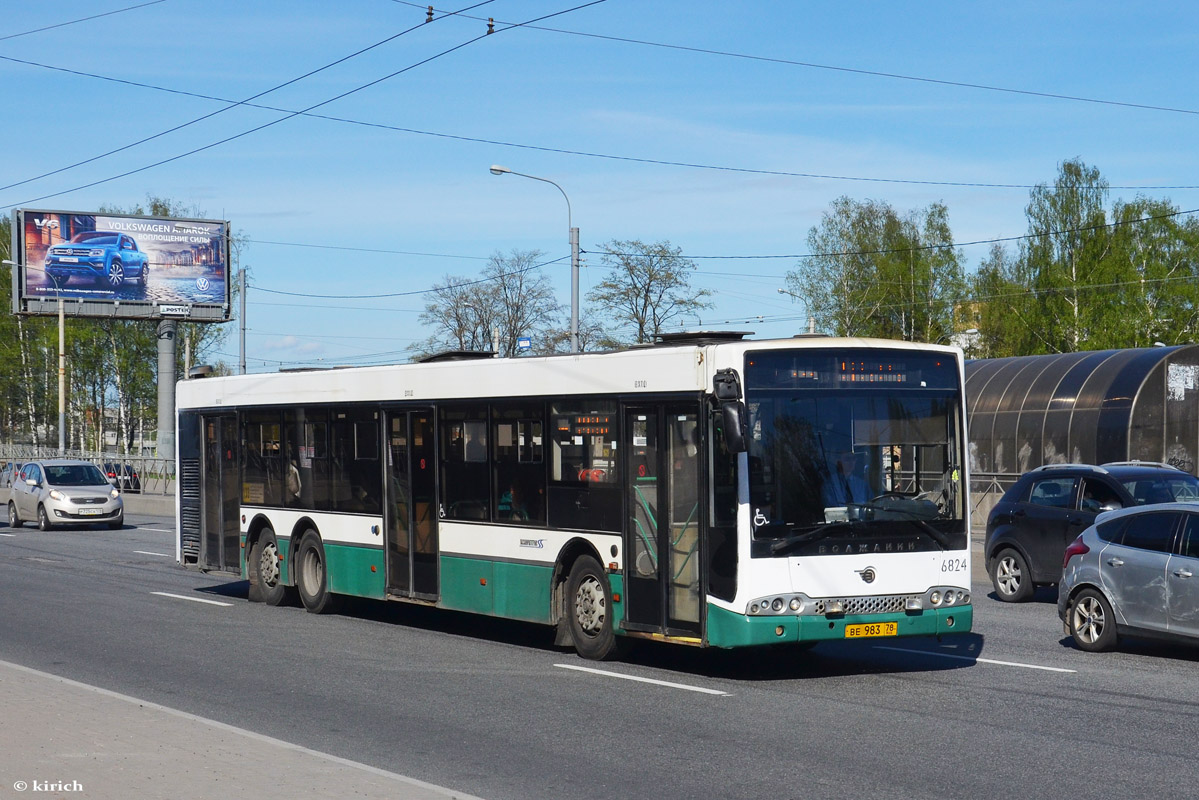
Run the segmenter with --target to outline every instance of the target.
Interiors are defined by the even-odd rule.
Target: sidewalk
[[[0,661],[0,708],[4,717],[0,732],[0,798],[87,798],[91,800],[209,800],[216,797],[350,798],[419,800],[474,799],[467,795],[196,716],[6,662]]]

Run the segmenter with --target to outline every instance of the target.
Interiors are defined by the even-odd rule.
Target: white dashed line
[[[11,537],[15,538],[16,536],[15,534],[5,533],[0,533],[0,536]]]
[[[579,671],[604,676],[651,684],[719,696],[730,696],[726,692],[705,688],[629,675],[573,665],[561,664],[555,664],[554,666],[565,669]]]
[[[154,556],[167,557],[172,557],[171,554],[167,554],[147,551],[133,551],[134,553],[139,554]]]
[[[151,592],[151,594],[165,597],[221,606],[230,606],[233,604],[224,602],[175,594],[163,592]]]
[[[137,529],[143,531],[162,532],[175,533],[175,529],[164,529],[147,527],[141,526],[137,526]]]
[[[1015,667],[1061,673],[1076,673],[1076,670],[1038,665],[956,655],[920,650],[880,646],[875,649],[937,657],[972,662]]]

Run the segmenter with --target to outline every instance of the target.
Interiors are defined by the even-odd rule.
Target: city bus
[[[614,658],[633,638],[723,648],[953,634],[971,630],[969,507],[962,353],[956,348],[914,343],[812,336],[756,341],[742,332],[660,335],[655,345],[612,352],[509,358],[453,352],[410,364],[201,378],[182,381],[177,389],[177,561],[191,569],[231,572],[248,581],[250,600],[275,605],[298,601],[311,613],[328,612],[345,596],[419,604],[552,625],[556,642],[590,659]]]

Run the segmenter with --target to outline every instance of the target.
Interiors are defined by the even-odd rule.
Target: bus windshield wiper
[[[794,548],[829,536],[835,529],[839,530],[848,527],[853,527],[858,521],[838,521],[825,524],[798,534],[790,536],[771,545],[771,552],[775,554],[781,554]]]
[[[926,520],[917,514],[903,509],[889,509],[889,511],[905,514],[917,529],[932,539],[944,550],[951,549],[951,541],[944,533],[928,523]]]

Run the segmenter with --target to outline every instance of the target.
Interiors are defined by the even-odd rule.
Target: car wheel
[[[328,613],[335,610],[337,597],[329,591],[327,565],[324,548],[319,535],[313,530],[309,529],[302,537],[295,556],[296,583],[301,600],[307,611],[316,614]]]
[[[580,556],[571,568],[566,587],[566,611],[572,643],[581,657],[593,660],[605,660],[619,655],[621,648],[613,629],[612,620],[611,594],[606,575],[598,561],[590,556]]]
[[[107,281],[112,288],[119,288],[124,284],[125,277],[122,263],[118,260],[114,260],[111,264],[108,274]]]
[[[10,528],[18,528],[22,527],[24,523],[19,516],[17,509],[14,502],[10,501],[8,505],[8,520]]]
[[[49,531],[53,527],[44,505],[39,505],[37,513],[39,530],[43,531]]]
[[[109,521],[107,524],[109,529],[116,530],[123,528],[123,513],[122,516],[114,520]]]
[[[148,264],[143,264],[141,268],[138,280],[138,284],[143,288],[147,285],[148,281]]]
[[[1088,588],[1082,590],[1071,600],[1067,618],[1070,633],[1076,645],[1084,651],[1093,652],[1108,650],[1115,646],[1118,638],[1113,610],[1105,597],[1095,589]]]
[[[1023,556],[1014,549],[1007,548],[1000,551],[992,560],[990,572],[993,585],[998,598],[1005,602],[1023,602],[1032,596],[1034,588],[1027,563]]]

